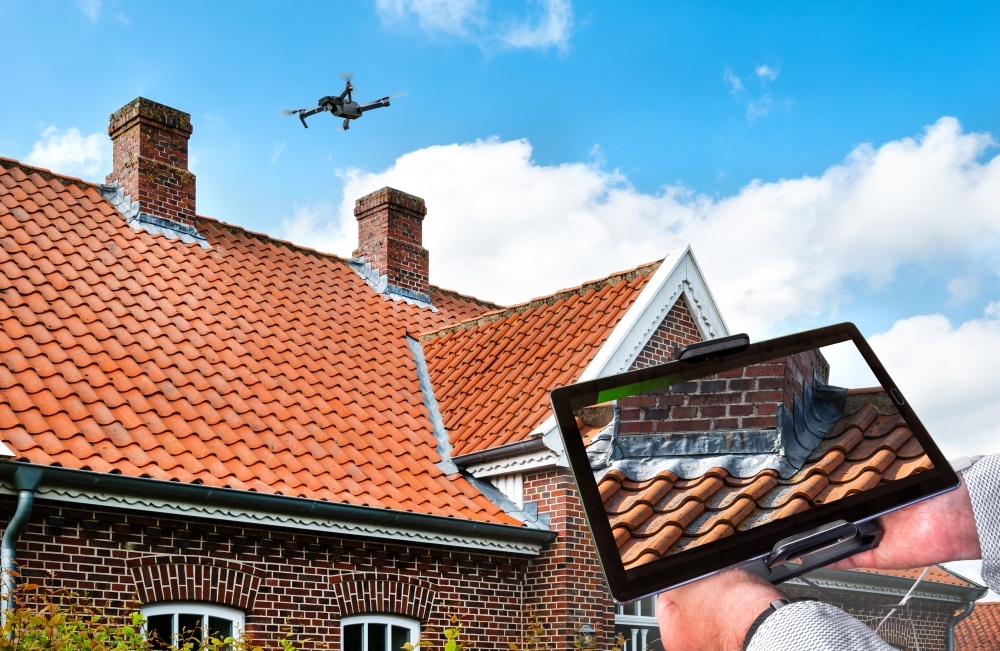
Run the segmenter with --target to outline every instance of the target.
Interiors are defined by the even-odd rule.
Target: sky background
[[[388,184],[427,200],[424,234],[433,285],[512,305],[660,258],[675,246],[691,244],[730,330],[759,339],[841,321],[859,326],[948,457],[1000,452],[996,413],[1000,398],[995,369],[1000,367],[1000,110],[1000,3],[592,2],[581,0],[385,0],[329,3],[70,0],[0,0],[0,43],[5,44],[5,82],[0,89],[0,155],[100,183],[111,168],[108,115],[139,95],[191,113],[190,169],[197,175],[197,213],[346,257],[357,244],[353,200]],[[406,93],[344,130],[330,115],[313,116],[308,130],[279,110],[314,107],[320,97],[342,91],[344,73],[352,73],[356,101]]]

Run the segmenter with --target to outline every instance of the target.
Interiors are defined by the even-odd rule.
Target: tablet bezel
[[[843,323],[752,344],[733,354],[697,362],[674,361],[554,389],[549,396],[584,510],[612,596],[617,602],[626,603],[683,584],[728,568],[764,558],[780,540],[842,519],[859,525],[889,512],[956,487],[959,479],[854,323]],[[649,390],[713,375],[745,366],[847,341],[853,342],[933,464],[931,469],[757,527],[626,570],[622,562],[574,414],[576,410],[641,392],[630,389]]]

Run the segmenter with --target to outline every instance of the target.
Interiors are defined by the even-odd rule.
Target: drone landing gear
[[[348,118],[345,118],[343,121],[342,127],[345,131],[349,129],[350,127]]]
[[[800,535],[788,537],[778,542],[767,557],[749,563],[743,568],[774,584],[780,583],[860,552],[877,547],[882,537],[882,531],[874,521],[856,525],[843,520],[839,520]]]

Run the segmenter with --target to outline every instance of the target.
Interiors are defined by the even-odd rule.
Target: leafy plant
[[[124,616],[111,616],[91,599],[63,590],[42,590],[37,584],[21,583],[14,596],[14,607],[4,612],[3,634],[0,638],[0,651],[157,651],[161,646],[155,646],[147,639],[144,630],[145,620],[139,612],[131,612]],[[266,651],[247,636],[236,637],[211,637],[202,641],[190,638],[181,641],[177,647],[170,647],[174,651]],[[297,651],[291,632],[279,639],[282,651]]]

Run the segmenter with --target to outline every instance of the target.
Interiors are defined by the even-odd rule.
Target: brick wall
[[[247,631],[261,642],[276,647],[276,640],[288,626],[313,641],[299,645],[304,649],[339,648],[339,617],[363,612],[396,614],[422,620],[423,634],[440,646],[448,614],[453,611],[462,619],[464,639],[469,648],[506,651],[510,641],[519,639],[525,625],[523,603],[529,558],[432,545],[411,545],[376,539],[320,534],[288,529],[226,523],[222,521],[111,508],[83,509],[38,498],[30,522],[17,547],[23,580],[73,591],[110,603],[109,614],[122,614],[142,601],[184,599],[211,601],[245,610]],[[14,512],[16,497],[0,496],[0,511]]]
[[[113,170],[107,177],[108,184],[117,180],[125,195],[139,202],[142,212],[192,227],[195,223],[196,176],[188,171],[188,143],[192,130],[189,114],[142,98],[137,98],[111,115],[108,132],[113,142]]]
[[[702,339],[685,300],[682,296],[676,302],[654,332],[645,346],[631,366],[630,370],[647,367],[671,361],[676,350],[685,346],[702,341]]]
[[[552,528],[557,532],[557,539],[545,549],[540,557],[531,561],[527,569],[525,583],[525,609],[536,614],[546,631],[546,641],[551,649],[572,649],[578,631],[583,624],[588,624],[598,631],[598,649],[611,648],[614,637],[614,605],[606,586],[593,541],[588,528],[573,478],[569,470],[550,470],[526,476],[524,484],[525,501],[539,501],[539,510],[550,515]]]
[[[778,405],[782,404],[791,412],[794,398],[802,399],[803,383],[812,384],[814,368],[827,378],[830,369],[824,358],[816,350],[742,368],[701,379],[675,385],[661,391],[650,392],[641,396],[620,400],[621,412],[620,433],[626,434],[675,433],[743,429],[772,429],[777,427]]]

